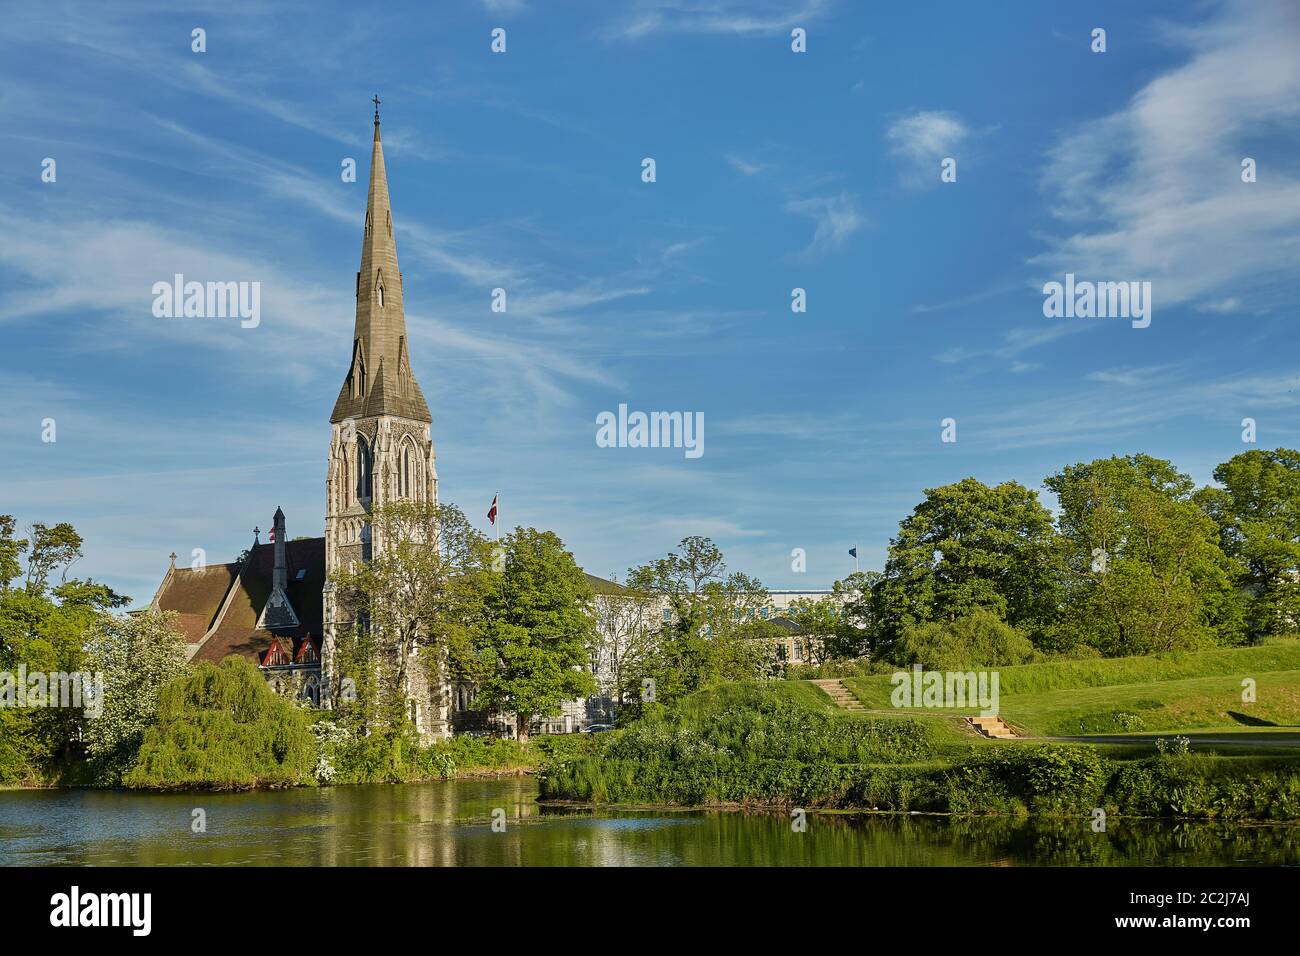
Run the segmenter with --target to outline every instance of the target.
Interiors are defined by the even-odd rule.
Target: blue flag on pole
[[[856,558],[858,556],[856,547],[849,549],[849,555]]]

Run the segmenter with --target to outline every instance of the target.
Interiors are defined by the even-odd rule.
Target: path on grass
[[[1103,744],[1130,744],[1154,746],[1158,740],[1169,740],[1176,736],[1181,736],[1189,739],[1193,748],[1203,745],[1211,745],[1221,747],[1246,747],[1252,749],[1300,749],[1300,733],[1284,732],[1223,732],[1203,734],[1183,731],[1171,731],[1158,734],[1128,735],[1098,735],[1047,737],[1037,739],[1052,741]]]

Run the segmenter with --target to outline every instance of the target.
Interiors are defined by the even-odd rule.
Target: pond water
[[[992,865],[1217,865],[1294,864],[1300,861],[1300,827],[1111,820],[1106,833],[1094,833],[1088,818],[1068,821],[871,814],[808,814],[806,829],[797,833],[786,813],[691,810],[611,810],[538,805],[537,784],[529,777],[234,793],[155,794],[109,791],[0,791],[0,865],[380,865],[384,866],[819,865],[861,866]],[[194,832],[195,811],[201,811],[207,832]]]

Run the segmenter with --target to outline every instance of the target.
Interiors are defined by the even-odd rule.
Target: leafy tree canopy
[[[1233,564],[1220,550],[1218,528],[1193,499],[1194,482],[1167,462],[1144,455],[1101,459],[1069,466],[1044,482],[1058,496],[1066,610],[1058,635],[1063,646],[1078,641],[1110,656],[1203,646],[1214,642],[1235,643],[1242,639],[1242,606],[1233,578]]]
[[[909,626],[936,620],[953,620],[981,607],[1033,634],[1043,631],[1056,616],[1059,596],[1052,516],[1031,490],[1013,481],[990,487],[971,477],[955,483],[926,490],[925,498],[901,524],[899,532],[890,545],[883,578],[875,587],[875,602],[884,644],[898,640]]]
[[[557,715],[564,700],[594,694],[595,684],[589,669],[596,641],[594,597],[585,575],[554,532],[517,527],[497,545],[486,546],[493,555],[487,575],[476,578],[484,585],[476,619],[472,620],[457,659],[463,673],[477,683],[476,706],[515,714],[518,739],[527,741],[530,721],[535,717]]]

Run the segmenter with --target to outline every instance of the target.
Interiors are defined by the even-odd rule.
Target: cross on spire
[[[381,101],[377,94],[375,94],[372,100],[375,106],[375,122],[378,123],[379,121],[379,106]]]

